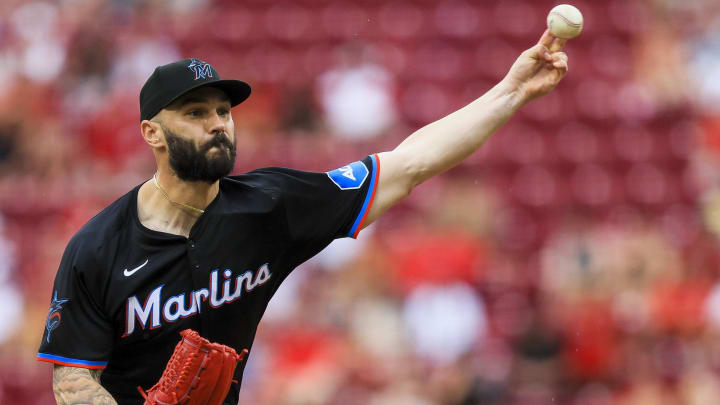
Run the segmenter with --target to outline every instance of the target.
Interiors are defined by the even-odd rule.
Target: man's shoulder
[[[276,195],[280,195],[288,191],[298,187],[302,188],[316,182],[325,180],[327,177],[324,172],[315,172],[283,167],[267,167],[256,169],[243,174],[224,177],[226,184],[231,184],[263,192],[268,192]]]
[[[250,193],[264,194],[272,197],[276,197],[280,196],[290,182],[295,181],[303,176],[307,176],[306,172],[294,169],[279,167],[268,167],[264,168],[256,169],[246,173],[224,177],[221,185],[224,191],[229,190],[242,192],[246,195]]]
[[[260,168],[241,174],[224,177],[227,180],[236,183],[243,184],[250,187],[259,188],[270,188],[279,186],[284,181],[286,181],[290,178],[311,174],[311,172],[307,172],[300,170],[283,167],[267,167],[263,168]]]
[[[227,176],[221,179],[220,188],[225,199],[232,203],[223,207],[229,212],[252,213],[266,213],[276,211],[281,205],[283,190],[282,182],[265,173],[261,173],[261,169],[242,174]]]
[[[82,247],[85,249],[99,248],[110,237],[117,234],[119,230],[130,224],[131,219],[129,215],[130,209],[133,204],[132,198],[135,197],[138,186],[116,200],[103,209],[84,224],[75,234],[71,239],[68,246],[72,246],[77,248]]]

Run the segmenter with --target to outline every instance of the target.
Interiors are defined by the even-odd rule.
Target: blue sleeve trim
[[[378,164],[376,155],[371,155],[372,169],[372,174],[370,182],[363,205],[347,236],[356,238],[367,214],[374,198],[378,173]]]
[[[106,361],[92,361],[76,359],[70,358],[54,355],[42,353],[38,353],[38,359],[48,360],[62,364],[67,365],[90,366],[96,366],[105,367],[108,362]]]

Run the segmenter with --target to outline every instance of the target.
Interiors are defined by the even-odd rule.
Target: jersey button
[[[195,246],[195,245],[194,241],[190,240],[189,243],[189,245],[191,249],[196,247]]]
[[[199,264],[195,264],[195,266],[194,266],[197,271],[200,267]]]

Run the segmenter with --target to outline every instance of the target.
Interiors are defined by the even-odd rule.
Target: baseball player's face
[[[234,138],[234,126],[230,112],[230,103],[227,97],[222,91],[212,88],[200,88],[185,95],[163,111],[160,123],[166,141],[170,166],[181,179],[187,181],[201,181],[213,183],[233,170],[236,153]]]

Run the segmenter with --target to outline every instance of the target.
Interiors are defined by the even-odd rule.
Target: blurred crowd
[[[246,370],[240,402],[262,405],[707,405],[720,403],[720,3],[716,0],[574,0],[585,16],[584,33],[566,45],[571,71],[555,92],[528,105],[477,153],[457,168],[425,184],[354,240],[340,240],[296,270],[274,298],[261,324]],[[59,259],[70,236],[103,207],[152,175],[155,163],[139,132],[138,90],[155,66],[187,56],[210,62],[225,77],[237,77],[253,85],[253,96],[233,111],[238,145],[236,173],[271,165],[325,171],[393,147],[414,130],[480,96],[502,77],[519,53],[540,38],[552,0],[284,0],[3,0],[0,4],[0,298],[0,404],[52,404],[51,366],[35,361]]]

